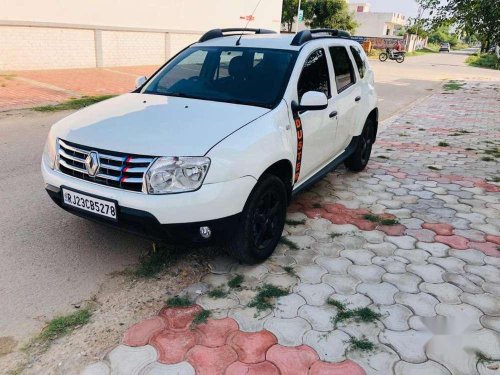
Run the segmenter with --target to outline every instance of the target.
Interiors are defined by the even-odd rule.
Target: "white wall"
[[[24,21],[107,26],[126,27],[148,29],[196,31],[205,31],[212,28],[221,27],[243,27],[247,23],[239,17],[250,15],[259,0],[0,0],[0,21]],[[262,0],[255,14],[255,20],[250,23],[250,27],[258,27],[272,29],[278,32],[280,27],[282,0]]]

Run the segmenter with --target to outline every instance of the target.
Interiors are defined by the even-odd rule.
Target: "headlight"
[[[206,175],[210,164],[210,159],[205,157],[161,157],[156,160],[146,173],[145,180],[145,185],[143,190],[149,194],[165,194],[192,191],[197,189],[201,186]]]
[[[52,170],[56,167],[57,155],[57,139],[54,137],[49,133],[45,145],[43,157],[46,161],[46,162]]]

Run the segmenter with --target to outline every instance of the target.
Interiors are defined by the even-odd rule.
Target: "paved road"
[[[88,222],[64,212],[54,205],[45,194],[39,170],[39,164],[45,138],[50,125],[69,113],[45,114],[25,112],[0,114],[0,167],[1,173],[0,208],[0,299],[0,336],[11,336],[23,341],[43,326],[43,321],[55,314],[71,310],[71,304],[90,298],[109,273],[137,261],[138,255],[149,248],[150,244],[144,240]],[[500,81],[499,72],[466,67],[463,63],[465,55],[453,53],[449,55],[432,55],[410,58],[403,64],[373,62],[381,103],[381,117],[386,118],[418,99],[428,94],[430,89],[437,87],[441,79],[492,79]]]

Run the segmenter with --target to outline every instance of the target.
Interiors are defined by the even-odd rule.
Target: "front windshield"
[[[231,47],[194,47],[187,49],[181,53],[168,64],[155,76],[142,92],[149,94],[166,95],[259,106],[272,108],[280,101],[286,87],[296,56],[296,52],[283,50]]]

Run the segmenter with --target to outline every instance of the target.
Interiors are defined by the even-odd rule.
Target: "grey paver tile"
[[[320,306],[325,304],[329,296],[334,293],[335,290],[329,285],[325,283],[317,284],[306,284],[304,283],[299,285],[294,288],[294,292],[302,296],[306,300],[307,304],[316,306]],[[323,279],[328,276],[334,276],[332,275],[324,275]]]
[[[289,319],[279,318],[274,317],[267,320],[264,325],[264,328],[274,334],[278,338],[278,343],[284,346],[298,346],[302,344],[304,334],[311,329],[311,324],[301,317],[297,317]]]
[[[184,361],[176,364],[168,365],[156,362],[149,365],[140,372],[140,375],[195,375],[196,373],[194,368],[189,363]]]
[[[479,266],[467,265],[463,267],[465,271],[481,277],[485,280],[496,283],[500,283],[500,273],[497,267],[491,265]]]
[[[386,236],[386,240],[396,245],[398,248],[410,250],[415,248],[415,245],[417,241],[414,237],[408,236]]]
[[[397,248],[395,245],[387,242],[383,242],[385,243],[375,244],[368,244],[364,246],[365,249],[369,249],[370,250],[377,256],[389,256],[393,255]]]
[[[337,311],[336,307],[330,306],[316,306],[304,305],[299,308],[298,315],[302,318],[306,320],[311,325],[313,330],[318,331],[325,332],[330,331],[334,329],[333,321],[332,318],[336,315]]]
[[[399,291],[397,287],[392,284],[385,282],[381,282],[383,283],[373,284],[363,283],[357,286],[357,292],[364,294],[370,298],[373,302],[377,304],[388,305],[395,303],[394,296]]]
[[[482,288],[472,282],[463,276],[461,275],[447,272],[442,276],[443,280],[452,284],[460,288],[465,292],[472,293],[481,293],[483,292]]]
[[[320,332],[311,330],[304,335],[303,343],[315,349],[321,360],[332,362],[339,362],[344,360],[347,347],[350,337],[344,332],[339,330],[335,330],[328,333]]]
[[[463,327],[462,331],[466,331],[477,330],[481,328],[480,319],[482,315],[483,317],[483,312],[474,306],[463,303],[458,305],[452,304],[440,303],[436,305],[435,310],[437,314],[447,317],[452,320],[459,321],[461,326]]]
[[[298,316],[298,311],[300,307],[306,304],[305,299],[296,293],[293,293],[286,296],[280,297],[276,300],[274,311],[274,316],[280,318],[292,318]]]
[[[273,316],[271,311],[266,311],[258,312],[255,308],[241,307],[230,309],[227,316],[233,318],[238,324],[241,331],[248,332],[256,332],[262,330],[264,327],[264,323]]]
[[[431,257],[427,259],[429,263],[438,265],[439,266],[447,272],[460,274],[464,272],[463,268],[466,263],[460,259],[453,257],[440,258],[438,257]]]
[[[406,267],[408,271],[413,273],[419,276],[427,283],[442,283],[443,281],[442,275],[446,272],[442,268],[436,265],[432,264],[416,264],[412,263]]]
[[[440,243],[433,243],[417,242],[417,248],[424,250],[430,253],[432,256],[437,257],[444,257],[448,256],[448,252],[449,248],[447,245]]]
[[[325,274],[322,279],[323,283],[327,284],[334,289],[335,292],[341,294],[356,294],[356,287],[360,282],[360,280],[352,276],[348,275],[339,275]]]
[[[408,293],[419,293],[419,285],[423,280],[418,276],[412,273],[407,273],[401,274],[397,274],[387,273],[382,276],[382,280],[392,284],[397,287],[400,291]]]
[[[372,251],[364,249],[356,250],[349,249],[347,250],[341,251],[340,255],[343,257],[350,259],[354,264],[363,265],[369,265],[371,264],[371,260],[375,255]]]
[[[103,361],[99,361],[99,362],[94,363],[85,367],[85,368],[81,374],[82,375],[110,375],[111,371],[107,363]]]
[[[119,345],[107,354],[106,358],[110,364],[112,374],[121,375],[130,375],[139,374],[139,371],[157,359],[157,352],[153,347],[149,345],[138,347],[130,347],[123,345]]]
[[[413,312],[405,306],[397,304],[392,305],[379,306],[379,311],[382,316],[381,320],[385,327],[390,330],[397,331],[405,331],[409,329],[408,320],[413,314]]]
[[[389,345],[394,348],[403,360],[412,363],[422,363],[426,361],[427,357],[425,353],[425,346],[432,336],[431,333],[413,330],[403,331],[393,331],[385,329],[380,335],[380,341],[385,344]]]
[[[343,257],[337,258],[323,256],[315,259],[315,263],[316,263],[326,269],[329,273],[334,274],[347,274],[347,270],[350,265],[352,265],[351,261]]]
[[[403,361],[399,361],[396,365],[394,369],[396,375],[452,375],[449,370],[444,367],[438,363],[433,361],[427,361],[423,363],[416,364]]]
[[[463,292],[461,289],[449,283],[429,283],[425,282],[420,285],[420,289],[424,292],[432,295],[437,298],[441,302],[451,304],[459,304],[462,302],[460,296]]]
[[[487,293],[477,294],[464,293],[461,295],[461,299],[463,302],[478,308],[485,313],[491,316],[500,316],[500,298],[491,294]]]
[[[426,251],[418,249],[407,250],[397,249],[394,254],[398,256],[402,257],[406,259],[413,265],[422,265],[427,263],[427,260],[431,254]]]
[[[412,309],[417,315],[422,316],[435,316],[436,314],[434,307],[440,302],[436,298],[429,294],[421,292],[422,293],[410,293],[400,292],[395,294],[394,298],[396,302],[404,305]]]
[[[385,269],[379,266],[373,264],[371,265],[352,265],[348,267],[348,274],[349,274],[362,282],[369,283],[377,283],[381,282],[381,278],[384,273],[386,273]]]

